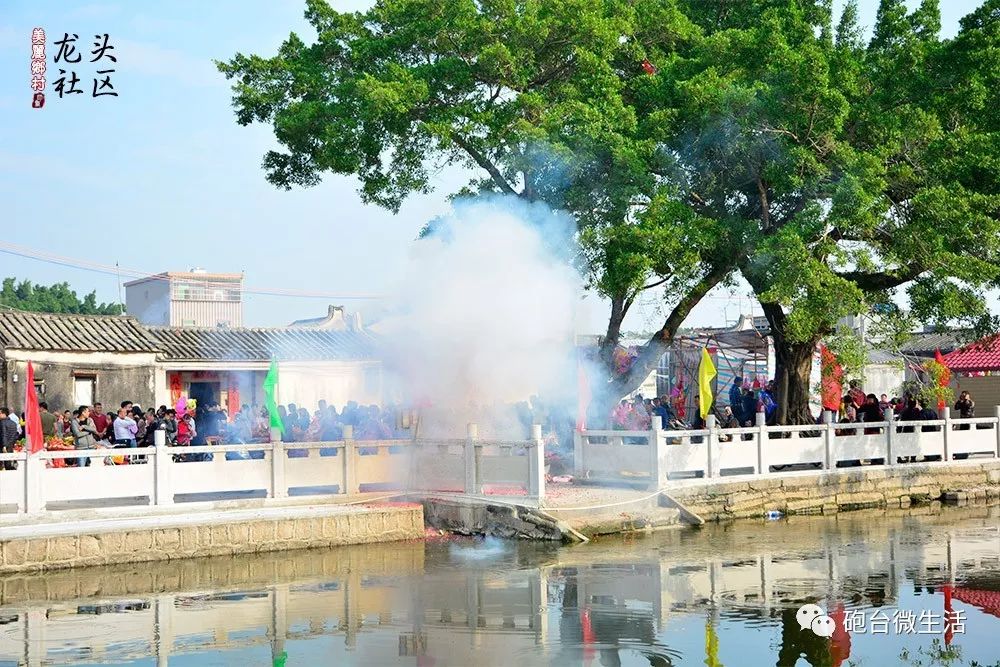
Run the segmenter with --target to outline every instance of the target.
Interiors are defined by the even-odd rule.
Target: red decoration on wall
[[[176,404],[181,397],[183,389],[180,372],[173,372],[169,374],[170,404],[172,405]]]
[[[239,411],[241,406],[238,383],[235,377],[229,379],[227,395],[227,410],[229,419],[232,420]]]

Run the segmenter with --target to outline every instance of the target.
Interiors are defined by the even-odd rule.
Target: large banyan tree
[[[906,286],[913,310],[925,319],[971,318],[982,327],[990,320],[981,294],[1000,277],[998,100],[1000,1],[990,0],[963,21],[957,38],[940,40],[937,2],[927,0],[910,16],[900,0],[883,0],[872,40],[863,44],[850,1],[834,29],[829,0],[380,0],[367,12],[337,13],[323,0],[307,0],[306,17],[316,34],[309,42],[292,33],[273,57],[238,54],[218,67],[232,80],[237,122],[272,124],[281,149],[264,155],[266,177],[278,187],[310,186],[326,172],[357,176],[363,200],[395,210],[409,194],[430,190],[434,171],[446,167],[467,170],[465,193],[496,192],[569,211],[578,222],[579,259],[592,287],[610,300],[610,313],[602,346],[610,397],[630,392],[653,368],[694,306],[713,288],[741,275],[751,285],[764,307],[775,340],[780,421],[808,421],[808,378],[814,348],[840,317],[889,303],[892,290]],[[664,294],[666,317],[627,372],[616,372],[612,356],[628,311],[645,290]]]

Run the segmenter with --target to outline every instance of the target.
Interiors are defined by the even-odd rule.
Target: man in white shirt
[[[118,415],[113,424],[114,437],[116,444],[126,445],[131,448],[135,448],[137,446],[135,437],[137,432],[137,424],[131,417],[124,406],[118,411]]]

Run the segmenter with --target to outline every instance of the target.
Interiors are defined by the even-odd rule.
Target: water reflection
[[[607,666],[628,665],[837,665],[862,659],[868,664],[900,664],[902,651],[914,655],[944,636],[824,637],[800,629],[794,613],[802,603],[817,603],[834,615],[861,609],[943,609],[952,604],[968,613],[967,633],[947,638],[967,658],[991,665],[1000,652],[992,638],[1000,627],[1000,538],[997,508],[958,508],[889,515],[862,513],[668,532],[641,539],[619,539],[570,548],[541,544],[446,540],[83,570],[0,579],[0,665],[138,664],[165,665],[175,657],[195,665],[345,664],[442,666],[446,665],[539,664]]]

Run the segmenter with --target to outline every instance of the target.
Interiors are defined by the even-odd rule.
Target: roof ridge
[[[0,306],[0,315],[14,315],[40,317],[56,319],[69,318],[100,319],[126,320],[135,322],[141,326],[146,326],[141,324],[135,316],[125,314],[113,315],[70,313],[54,313],[16,309]]]

